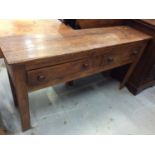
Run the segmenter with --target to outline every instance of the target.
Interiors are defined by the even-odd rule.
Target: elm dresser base
[[[136,30],[127,26],[116,26],[118,27],[101,28],[93,29],[77,30],[70,32],[64,33],[60,35],[42,36],[26,36],[6,37],[0,40],[0,45],[7,69],[11,87],[15,105],[18,107],[20,114],[23,132],[31,127],[29,109],[28,92],[50,86],[55,84],[62,83],[80,78],[91,75],[96,73],[105,71],[128,64],[131,64],[129,69],[124,79],[122,86],[124,85],[130,76],[135,66],[139,60],[147,44],[151,40],[150,36]]]

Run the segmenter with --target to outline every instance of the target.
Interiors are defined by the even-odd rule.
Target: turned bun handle
[[[83,65],[82,63],[82,68],[84,69],[88,69],[89,65],[88,63],[84,63]]]
[[[37,76],[37,80],[40,82],[44,81],[46,78],[45,76],[40,74],[40,75]]]
[[[112,56],[109,56],[107,59],[108,62],[113,62],[113,60],[114,60]]]
[[[133,55],[137,55],[138,54],[138,50],[134,50],[132,53]]]

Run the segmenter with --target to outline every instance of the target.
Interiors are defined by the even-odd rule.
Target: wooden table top
[[[48,35],[44,35],[22,36],[18,36],[6,37],[2,39],[0,39],[0,46],[6,59],[8,64],[12,64],[25,63],[34,60],[40,60],[45,58],[54,57],[71,54],[77,53],[82,51],[86,51],[90,49],[103,48],[109,46],[117,45],[125,43],[129,43],[137,41],[144,40],[149,38],[151,37],[147,35],[132,28],[125,26],[120,26],[113,28],[114,27],[109,28],[89,29],[82,30],[66,31],[58,34]]]
[[[64,32],[73,30],[68,26],[67,26],[59,21],[60,20],[55,19],[51,19],[49,20],[0,20],[0,38],[3,39],[3,37],[10,36],[15,36],[13,37],[20,35],[35,35],[40,34],[49,35],[58,34]],[[0,58],[3,57],[1,50],[0,51]]]
[[[51,19],[49,20],[0,20],[0,37],[13,36],[22,35],[26,35],[43,34],[48,34],[46,35],[53,34],[58,34],[64,31],[72,30],[72,29],[64,24],[58,20],[56,19]]]

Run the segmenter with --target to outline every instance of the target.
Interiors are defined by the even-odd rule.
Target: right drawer
[[[95,54],[95,60],[93,65],[97,70],[97,68],[101,70],[106,70],[114,68],[131,63],[135,60],[136,56],[143,50],[146,45],[146,42],[141,42],[139,43],[135,43],[131,44],[112,47],[108,49],[104,50],[104,52],[100,51],[99,53]]]

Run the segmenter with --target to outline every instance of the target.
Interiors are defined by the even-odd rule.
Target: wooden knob
[[[132,53],[133,55],[137,55],[138,53],[137,49],[136,51],[135,49]]]
[[[86,69],[90,66],[89,65],[88,63],[84,63],[83,65],[82,63],[82,68],[85,69]]]
[[[113,62],[113,57],[111,56],[110,55],[107,59],[108,62]]]
[[[37,80],[41,82],[45,80],[47,78],[43,75],[38,75],[37,78]]]

